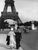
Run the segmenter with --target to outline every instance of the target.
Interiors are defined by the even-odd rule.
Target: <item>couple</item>
[[[17,50],[16,47],[16,41],[15,37],[16,33],[15,35],[14,31],[12,27],[11,30],[8,34],[7,37],[6,41],[7,39],[7,44],[10,48],[14,49],[13,48]],[[22,47],[19,47],[18,50],[23,50]]]

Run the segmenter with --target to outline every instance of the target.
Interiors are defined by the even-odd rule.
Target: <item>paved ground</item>
[[[31,30],[33,31],[28,32],[30,33],[24,34],[23,34],[22,38],[23,36],[21,43],[21,44],[24,49],[25,50],[38,50],[38,30],[33,30],[35,31]]]
[[[21,45],[23,49],[24,50],[38,50],[38,30],[33,30],[35,31],[30,31],[29,33],[25,33],[23,34],[22,32],[22,36]],[[6,40],[5,42],[6,38],[6,35],[8,34],[0,34],[0,50],[10,50],[12,49],[8,49],[7,46],[3,45],[6,44]],[[5,32],[0,32],[1,33],[7,33],[7,31]]]

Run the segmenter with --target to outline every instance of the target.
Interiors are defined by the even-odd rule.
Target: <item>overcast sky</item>
[[[19,16],[23,22],[31,20],[38,20],[38,0],[14,0],[15,2],[16,11],[18,11],[19,15]],[[0,0],[0,15],[1,17],[1,12],[2,12],[4,8],[4,3],[5,5],[4,1],[6,0]]]

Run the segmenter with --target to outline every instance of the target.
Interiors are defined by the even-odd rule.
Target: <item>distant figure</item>
[[[32,30],[36,30],[38,28],[34,26],[34,24],[32,24]]]
[[[10,29],[12,30],[8,33],[6,41],[7,41],[7,45],[11,47],[12,48],[16,48],[15,36],[15,34],[13,30],[13,28]]]

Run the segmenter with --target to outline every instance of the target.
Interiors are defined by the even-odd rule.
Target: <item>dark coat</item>
[[[6,42],[7,40],[7,45],[11,44],[10,43],[10,36],[7,35]]]

